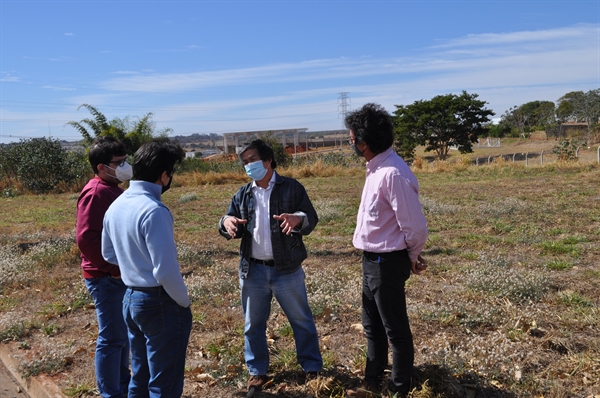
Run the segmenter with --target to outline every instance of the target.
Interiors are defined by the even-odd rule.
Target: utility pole
[[[350,109],[350,105],[348,103],[350,100],[349,95],[348,97],[349,92],[341,92],[340,94],[339,92],[338,103],[338,111],[339,109],[338,118],[340,114],[342,117],[342,129],[345,129],[344,121],[346,116]],[[343,139],[344,138],[340,139],[340,146],[343,146]]]

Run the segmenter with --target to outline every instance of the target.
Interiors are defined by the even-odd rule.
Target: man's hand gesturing
[[[301,218],[296,215],[287,213],[283,213],[280,215],[274,215],[273,218],[280,221],[284,221],[281,224],[282,232],[286,234],[286,235],[290,235],[297,226],[301,224]]]
[[[231,216],[224,218],[226,219],[222,222],[227,232],[230,236],[231,238],[235,238],[238,230],[238,225],[241,224],[246,224],[248,220],[242,219],[241,219]]]

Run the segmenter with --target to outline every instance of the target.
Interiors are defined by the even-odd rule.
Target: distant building
[[[202,156],[202,153],[200,152],[193,151],[189,151],[185,153],[185,157],[188,158],[198,158]]]

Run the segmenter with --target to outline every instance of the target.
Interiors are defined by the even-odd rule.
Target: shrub
[[[38,194],[50,192],[57,189],[65,190],[74,184],[88,177],[90,173],[88,161],[83,153],[69,152],[62,148],[59,141],[45,138],[35,138],[27,140],[22,140],[18,143],[12,143],[0,148],[0,176],[7,179],[12,186],[20,182],[24,189]]]
[[[575,138],[570,140],[562,140],[556,145],[552,148],[552,153],[557,154],[559,159],[563,161],[577,161],[577,151],[579,147],[587,145],[584,141]]]

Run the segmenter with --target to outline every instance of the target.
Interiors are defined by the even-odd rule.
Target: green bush
[[[238,161],[213,161],[215,162],[208,161],[198,158],[187,158],[178,166],[178,173],[195,172],[203,173],[210,172],[214,172],[218,173],[225,172],[238,172],[243,169],[241,165]]]
[[[567,161],[573,161],[577,160],[577,151],[579,147],[587,145],[586,142],[577,138],[574,138],[570,140],[562,140],[556,145],[552,149],[552,153],[557,154],[560,160]]]
[[[47,193],[56,189],[60,186],[65,189],[89,177],[90,173],[89,163],[84,153],[68,152],[62,148],[59,141],[46,138],[34,138],[26,140],[22,140],[18,143],[11,143],[0,148],[0,176],[7,181],[10,186],[20,182],[25,190],[40,194]]]
[[[300,166],[309,165],[319,161],[328,166],[337,166],[349,168],[350,167],[364,167],[364,164],[361,158],[353,154],[349,155],[345,154],[340,151],[335,152],[331,152],[316,154],[312,154],[297,157],[294,161],[294,165]]]

